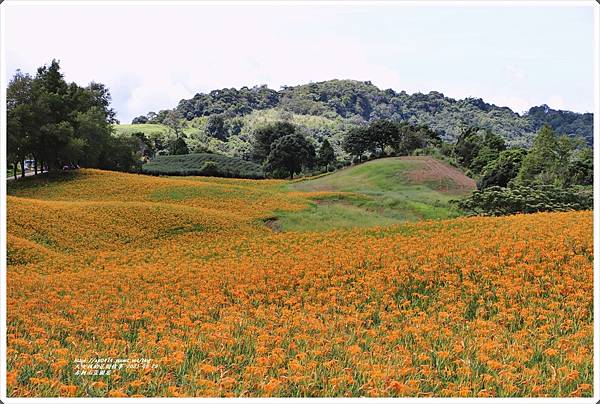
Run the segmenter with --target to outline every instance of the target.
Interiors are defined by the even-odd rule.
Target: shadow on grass
[[[19,191],[43,187],[47,186],[50,184],[54,184],[72,181],[80,177],[81,173],[77,171],[53,171],[35,175],[11,180],[7,182],[7,194],[10,195]]]

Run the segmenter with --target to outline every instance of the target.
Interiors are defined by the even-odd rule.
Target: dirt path
[[[25,173],[25,177],[31,176],[35,175],[35,172],[33,171],[26,171]],[[15,177],[12,175],[8,176],[7,174],[7,180],[15,180]],[[17,179],[22,178],[20,172],[17,176]],[[37,173],[40,174],[42,173]]]

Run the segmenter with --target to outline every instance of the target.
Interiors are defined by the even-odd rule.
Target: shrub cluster
[[[541,185],[539,186],[517,186],[506,188],[495,186],[473,192],[468,198],[454,202],[462,209],[474,215],[497,216],[520,213],[530,213],[552,211],[565,211],[588,210],[593,209],[593,189],[589,187],[576,187],[564,188],[551,185]]]

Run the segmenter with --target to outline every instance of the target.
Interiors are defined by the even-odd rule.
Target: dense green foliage
[[[325,139],[322,144],[317,154],[317,166],[324,167],[327,172],[329,166],[335,162],[336,160],[335,152],[329,141]]]
[[[50,65],[40,67],[34,77],[17,71],[9,83],[7,90],[7,160],[14,170],[15,178],[17,163],[23,167],[25,159],[33,159],[35,163],[35,171],[47,169],[51,170],[60,168],[81,166],[123,170],[130,170],[139,164],[139,141],[135,138],[126,139],[113,137],[113,124],[118,123],[115,118],[115,113],[110,107],[111,96],[108,89],[102,84],[93,82],[85,87],[65,81],[58,62],[54,59]]]
[[[170,150],[170,154],[173,155],[182,155],[189,154],[189,150],[186,143],[183,138],[179,137],[171,144]]]
[[[468,128],[459,135],[453,149],[453,154],[459,164],[466,169],[471,175],[475,176],[481,173],[484,168],[490,163],[496,160],[501,152],[506,149],[506,145],[503,139],[489,130],[481,130],[477,128]]]
[[[545,124],[549,125],[555,132],[563,134],[576,135],[586,139],[586,142],[591,146],[593,139],[593,114],[589,113],[581,114],[569,111],[558,110],[554,110],[546,105],[530,108],[526,115],[528,119],[532,122],[533,129],[538,130]]]
[[[289,174],[289,178],[293,179],[294,174],[300,173],[304,168],[312,168],[315,163],[315,150],[313,145],[300,133],[294,133],[277,138],[271,145],[270,151],[265,164],[265,170],[276,177],[283,178]]]
[[[520,213],[529,213],[551,211],[585,210],[593,209],[593,189],[580,187],[566,188],[550,185],[541,186],[516,186],[503,188],[496,186],[489,187],[483,190],[474,191],[469,197],[457,202],[458,207],[471,214],[496,216]]]
[[[364,154],[368,151],[373,156],[379,157],[390,154],[397,155],[408,155],[418,149],[430,146],[438,146],[441,142],[436,133],[425,127],[415,127],[404,122],[400,123],[396,123],[388,120],[379,119],[371,122],[367,126],[352,128],[347,132],[342,144],[342,148],[348,153],[353,156],[360,162]]]
[[[304,85],[284,87],[278,92],[263,86],[250,88],[214,90],[207,94],[197,94],[191,99],[181,101],[175,109],[188,121],[201,117],[216,115],[223,116],[226,128],[230,120],[258,111],[273,109],[291,114],[316,116],[350,125],[358,125],[378,119],[385,119],[397,122],[404,121],[416,126],[426,126],[446,140],[455,140],[462,132],[465,127],[476,127],[490,130],[512,145],[529,145],[536,131],[545,123],[560,133],[582,137],[591,145],[593,136],[592,113],[581,114],[568,111],[555,111],[544,105],[532,108],[523,115],[513,112],[510,108],[493,105],[476,98],[457,100],[445,96],[438,92],[408,94],[404,91],[398,92],[391,89],[381,90],[371,83],[351,80],[332,80]],[[134,123],[161,123],[168,111],[162,111],[135,118]]]
[[[142,172],[155,175],[197,175],[259,179],[265,176],[261,166],[252,162],[216,154],[202,153],[200,154],[176,155],[158,156],[153,159],[142,167]]]
[[[276,106],[279,99],[279,94],[274,90],[268,89],[265,85],[257,87],[249,88],[244,86],[239,90],[234,88],[228,89],[214,90],[207,94],[196,94],[191,100],[182,100],[176,108],[186,119],[190,120],[196,117],[227,113],[229,115],[241,115],[249,113],[255,110],[267,109]]]
[[[261,163],[265,161],[271,152],[272,145],[280,138],[296,133],[296,127],[292,124],[288,122],[276,122],[257,129],[254,134],[253,151],[252,156],[254,160]]]
[[[518,183],[526,185],[548,185],[565,186],[570,180],[569,169],[574,160],[573,157],[578,145],[571,138],[564,136],[559,136],[548,126],[546,125],[541,128],[539,133],[534,140],[533,145],[528,154],[524,158],[517,179]]]
[[[211,115],[208,119],[206,127],[207,131],[209,135],[218,139],[225,140],[227,136],[227,133],[225,125],[225,121],[222,115]]]
[[[517,213],[530,213],[542,211],[580,210],[593,208],[593,194],[591,186],[593,182],[593,159],[592,150],[573,138],[557,135],[550,126],[544,124],[533,141],[532,149],[513,148],[499,152],[497,157],[490,160],[484,168],[478,179],[478,190],[469,197],[457,203],[459,207],[473,214],[498,215]],[[458,154],[466,150],[458,142],[455,146]],[[482,149],[489,148],[489,143],[484,141]],[[473,142],[467,149],[471,150],[475,147]]]
[[[593,185],[594,168],[593,165],[593,152],[592,148],[587,147],[582,149],[581,149],[574,152],[570,162],[564,183],[566,186],[581,185],[589,186]]]
[[[489,162],[484,168],[482,173],[478,181],[478,188],[483,189],[494,186],[506,187],[512,179],[516,178],[519,172],[523,159],[527,154],[527,150],[520,148],[512,148],[501,152],[498,154],[498,158]]]

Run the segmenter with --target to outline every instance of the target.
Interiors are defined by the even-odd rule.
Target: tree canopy
[[[295,86],[284,86],[278,91],[270,89],[265,86],[217,89],[205,94],[199,93],[190,99],[183,100],[175,107],[187,121],[199,117],[221,114],[228,118],[246,115],[256,111],[275,108],[297,114],[340,119],[357,124],[362,124],[381,119],[396,122],[404,121],[416,126],[426,126],[449,141],[459,138],[463,126],[487,129],[500,136],[508,143],[516,145],[529,145],[535,133],[546,123],[559,133],[582,138],[591,146],[593,135],[593,115],[589,113],[582,114],[569,111],[556,111],[545,105],[531,108],[527,113],[520,115],[509,108],[490,104],[479,98],[454,99],[437,92],[407,94],[403,91],[397,92],[391,89],[380,89],[368,81],[340,80],[331,80]],[[151,116],[145,116],[149,123],[161,123],[164,116],[160,112]],[[136,122],[144,123],[137,117]]]
[[[114,169],[130,169],[139,159],[138,139],[125,141],[116,139],[113,135],[113,124],[117,122],[114,111],[110,106],[111,98],[109,90],[103,84],[93,82],[85,87],[65,82],[58,60],[52,60],[51,64],[40,67],[34,77],[18,71],[10,81],[7,90],[7,162],[13,166],[15,175],[17,163],[24,167],[24,160],[31,158],[35,161],[36,169],[58,169],[66,165],[76,165]]]
[[[271,145],[278,139],[282,137],[294,134],[297,128],[292,123],[283,121],[279,121],[257,129],[254,134],[253,152],[252,155],[253,159],[258,162],[265,162],[271,151]]]
[[[293,179],[294,174],[301,172],[304,167],[310,167],[314,165],[315,155],[315,150],[313,145],[309,143],[305,137],[299,133],[294,133],[277,138],[273,143],[265,165],[266,171],[271,173],[278,178],[287,175]]]
[[[318,152],[317,159],[317,163],[321,166],[326,168],[324,169],[328,169],[328,166],[334,162],[336,158],[334,150],[329,141],[325,139],[322,144]]]

